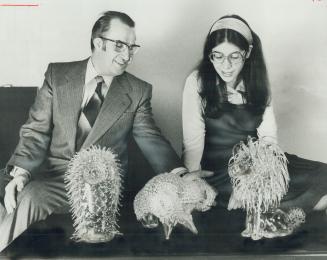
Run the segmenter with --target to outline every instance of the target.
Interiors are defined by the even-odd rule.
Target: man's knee
[[[46,199],[42,191],[42,183],[34,181],[31,181],[24,187],[22,191],[18,193],[17,198],[17,205],[18,207],[27,209],[31,212],[38,212],[38,214],[48,214],[52,213],[47,211],[49,211],[46,204]]]

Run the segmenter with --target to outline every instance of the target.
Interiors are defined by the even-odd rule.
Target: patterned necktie
[[[92,128],[100,111],[104,98],[102,94],[102,88],[105,83],[104,82],[103,78],[101,76],[97,76],[95,79],[97,83],[96,89],[94,93],[87,104],[82,111],[79,119],[76,137],[76,151],[79,151],[81,147]]]

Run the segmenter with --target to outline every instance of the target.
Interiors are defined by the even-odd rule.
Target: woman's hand
[[[198,178],[206,178],[212,176],[213,176],[214,173],[212,171],[202,170],[196,170],[198,171],[194,171],[186,173],[181,177],[187,180],[194,180]]]

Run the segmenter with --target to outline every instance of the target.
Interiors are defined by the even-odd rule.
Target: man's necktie
[[[79,151],[81,147],[92,128],[100,111],[104,98],[102,94],[102,88],[105,83],[103,79],[100,75],[95,78],[97,85],[94,93],[87,104],[82,111],[79,119],[76,137],[76,151]]]
[[[101,106],[103,102],[102,88],[104,81],[102,77],[101,76],[97,76],[96,78],[97,84],[95,91],[93,95],[86,106],[84,108],[82,112],[84,114],[88,121],[91,127],[93,127],[94,123],[101,108]]]

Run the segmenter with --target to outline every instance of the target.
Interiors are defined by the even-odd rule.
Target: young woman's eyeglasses
[[[236,51],[232,53],[227,56],[224,55],[223,53],[214,51],[210,53],[209,57],[211,61],[218,64],[222,64],[225,60],[227,58],[230,64],[235,65],[240,63],[244,61],[245,59],[245,51],[242,55],[242,53],[238,51]]]
[[[124,52],[127,48],[129,52],[132,55],[136,54],[140,47],[140,45],[138,45],[134,44],[130,45],[127,43],[119,40],[115,40],[111,39],[101,36],[98,37],[102,39],[102,40],[106,40],[114,43],[115,51],[119,53]]]

